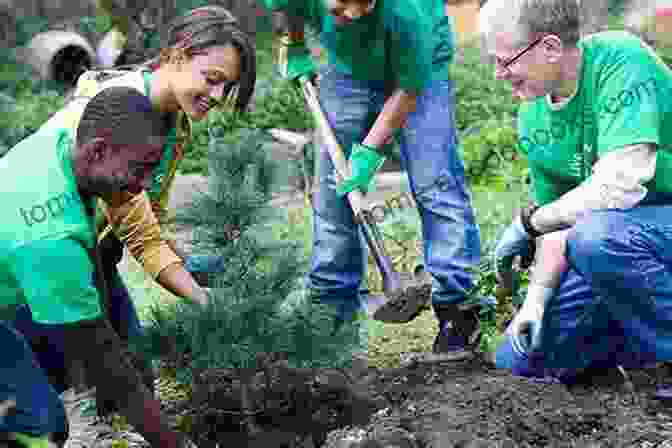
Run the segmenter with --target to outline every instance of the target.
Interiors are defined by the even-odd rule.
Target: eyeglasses
[[[499,62],[499,60],[495,59],[495,68],[498,72],[509,71],[509,67],[513,64],[542,41],[546,36],[542,35],[528,44],[527,46],[522,49],[509,59]]]

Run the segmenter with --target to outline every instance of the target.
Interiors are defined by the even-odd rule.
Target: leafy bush
[[[40,89],[38,85],[31,83],[25,83],[19,80],[15,85],[10,88],[0,90],[2,93],[7,92],[5,98],[11,98],[12,102],[6,100],[8,110],[12,113],[7,113],[0,131],[0,155],[24,138],[38,130],[41,125],[54,113],[64,106],[64,101],[60,91],[48,89],[43,85]],[[8,74],[4,70],[0,76]],[[0,84],[6,79],[0,79]]]
[[[48,18],[42,17],[24,17],[20,18],[17,18],[17,41],[16,46],[24,46],[37,34],[48,30],[50,24]]]
[[[81,17],[78,21],[78,31],[85,36],[92,35],[101,35],[109,31],[113,25],[110,17],[106,15],[99,15],[95,16],[89,16]]]
[[[272,79],[263,79],[257,82],[255,99],[250,112],[244,115],[232,116],[230,112],[224,111],[219,114],[214,115],[211,121],[211,127],[221,127],[226,131],[232,131],[237,128],[242,127],[254,129],[261,129],[282,128],[299,132],[314,128],[312,117],[306,107],[302,94],[294,84],[281,78],[277,77]]]
[[[35,93],[40,93],[46,90],[52,90],[60,93],[64,93],[64,87],[57,83],[53,82],[47,82],[36,79],[31,67],[20,62],[17,57],[17,49],[0,49],[0,91],[11,96],[18,96],[22,94]]]
[[[464,161],[467,177],[472,187],[483,186],[495,191],[509,191],[513,186],[526,178],[528,170],[526,160],[517,153],[517,133],[510,122],[499,122],[495,121],[486,124],[478,130],[462,138],[461,145],[462,157]]]
[[[513,100],[510,87],[506,82],[496,81],[494,77],[494,68],[490,65],[484,63],[482,52],[477,43],[471,42],[463,45],[460,50],[461,60],[454,62],[451,67],[451,75],[454,85],[456,96],[456,124],[459,131],[463,132],[470,128],[482,126],[486,123],[494,121],[507,122],[513,119],[517,111],[517,106]]]

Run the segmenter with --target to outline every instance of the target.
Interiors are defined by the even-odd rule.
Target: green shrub
[[[528,171],[526,159],[520,156],[517,151],[517,133],[510,122],[491,122],[462,139],[461,146],[462,155],[468,180],[472,187],[483,186],[495,191],[507,191],[527,177]]]
[[[456,125],[458,130],[463,132],[470,128],[483,126],[484,123],[495,121],[509,121],[513,119],[517,111],[517,105],[513,100],[510,86],[505,82],[494,80],[494,70],[492,66],[483,62],[481,50],[476,43],[472,42],[464,45],[460,50],[462,54],[462,60],[454,62],[451,67],[451,77],[454,82],[456,97]]]
[[[106,15],[98,15],[96,16],[88,16],[80,18],[78,22],[78,31],[86,36],[91,35],[101,35],[109,31],[112,27],[112,22],[110,17]]]
[[[42,17],[24,17],[20,18],[17,18],[17,41],[16,46],[25,46],[36,34],[47,31],[49,28],[49,19]]]
[[[18,93],[15,104],[11,108],[11,113],[7,114],[5,121],[0,129],[0,153],[4,153],[3,149],[8,150],[24,138],[37,131],[47,119],[65,104],[60,92],[52,90],[43,90],[38,93],[34,93],[29,90],[23,90]]]

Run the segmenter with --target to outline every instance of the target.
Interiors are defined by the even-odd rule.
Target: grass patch
[[[433,340],[436,335],[438,322],[432,311],[423,312],[411,322],[406,324],[387,324],[372,320],[368,320],[369,330],[369,360],[372,365],[381,368],[391,368],[399,366],[400,357],[401,353],[418,353],[431,351]]]

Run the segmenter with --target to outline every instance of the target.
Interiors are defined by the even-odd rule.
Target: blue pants
[[[16,406],[6,417],[0,417],[0,433],[20,432],[34,436],[40,436],[52,433],[61,433],[67,431],[67,421],[64,407],[57,392],[50,384],[44,372],[39,366],[28,344],[22,335],[12,328],[11,324],[0,320],[0,347],[2,347],[2,356],[0,356],[0,402],[9,399],[14,399]]]
[[[34,322],[28,306],[22,306],[17,311],[15,319],[11,323],[14,328],[26,337],[30,341],[40,366],[45,370],[55,389],[61,393],[69,387],[66,374],[66,364],[64,356],[64,341],[61,329],[52,325],[46,325]],[[144,333],[135,305],[115,266],[114,270],[108,269],[107,280],[111,293],[108,311],[108,318],[113,328],[123,341],[130,341]],[[223,261],[220,257],[210,256],[189,256],[185,261],[185,268],[192,273],[202,272],[207,273],[213,273],[220,272],[223,268]]]
[[[454,116],[454,94],[452,80],[433,81],[418,98],[417,109],[409,116],[406,126],[398,134],[403,165],[408,174],[412,194],[418,206],[424,242],[425,267],[433,276],[432,300],[434,304],[458,303],[464,300],[466,290],[472,286],[472,276],[468,270],[480,261],[480,237],[466,185],[463,163],[459,155]],[[359,292],[360,285],[364,277],[367,259],[363,237],[355,223],[353,213],[346,198],[338,198],[335,189],[334,169],[326,147],[322,147],[317,155],[319,190],[314,199],[314,235],[312,261],[308,281],[312,295],[324,303],[334,305],[343,319],[362,309]],[[386,99],[384,83],[357,81],[327,65],[320,80],[320,102],[329,122],[348,158],[352,144],[363,140],[382,108]]]
[[[22,306],[17,312],[16,318],[11,322],[14,328],[30,341],[38,362],[50,379],[55,389],[60,393],[69,388],[66,362],[64,354],[64,337],[62,329],[58,326],[41,324],[33,321],[29,306]],[[108,314],[112,327],[123,340],[128,341],[142,334],[142,328],[136,309],[124,284],[118,273],[116,271],[114,276],[108,280],[111,293]]]
[[[510,340],[506,340],[497,350],[496,363],[498,367],[512,369],[515,374],[526,376],[550,376],[569,381],[583,369],[591,367],[640,367],[646,363],[672,361],[672,205],[648,205],[625,211],[611,210],[596,212],[576,223],[568,237],[566,254],[571,268],[565,275],[556,294],[547,306],[542,324],[542,343],[537,353],[521,354],[513,350]]]
[[[66,431],[65,411],[58,395],[69,388],[63,329],[56,325],[47,325],[34,322],[28,306],[22,306],[17,311],[15,319],[10,322],[0,321],[0,344],[5,362],[0,361],[0,402],[16,395],[18,413],[0,422],[0,432],[22,432],[35,435]],[[111,292],[108,316],[112,326],[122,340],[129,341],[141,335],[143,330],[132,300],[115,266],[113,270],[108,267],[107,279]],[[185,259],[185,267],[193,273],[198,272],[214,273],[223,270],[223,261],[220,257],[202,256],[192,256]],[[30,346],[25,340],[31,341]]]

